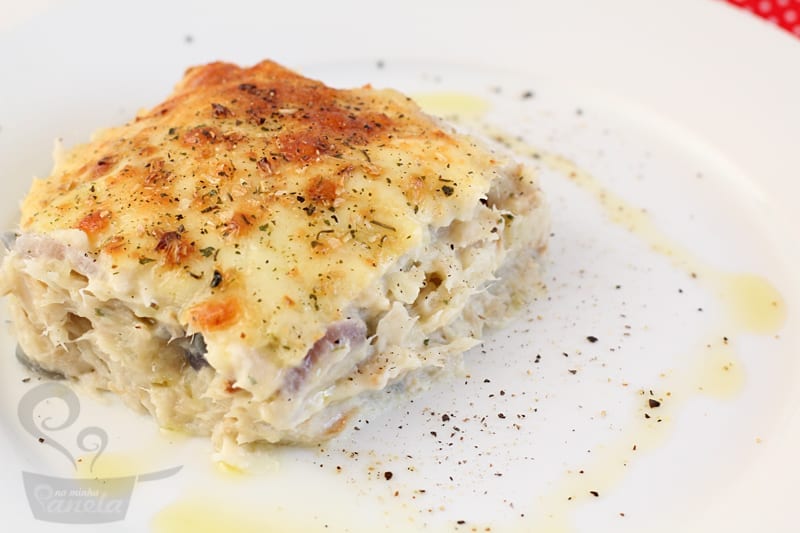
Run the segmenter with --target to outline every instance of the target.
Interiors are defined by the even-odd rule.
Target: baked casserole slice
[[[436,374],[459,365],[461,354],[477,344],[485,327],[496,326],[522,306],[540,282],[537,258],[548,238],[548,214],[532,171],[421,111],[411,99],[393,90],[334,89],[266,60],[248,69],[217,62],[190,69],[166,101],[122,126],[100,131],[91,141],[60,154],[50,177],[35,181],[21,208],[21,219],[2,264],[2,291],[7,295],[23,362],[38,370],[118,394],[128,405],[149,411],[162,427],[211,436],[218,450],[262,441],[316,443],[343,431],[360,410],[424,388]]]

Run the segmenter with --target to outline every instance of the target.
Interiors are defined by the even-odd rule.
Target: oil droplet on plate
[[[219,474],[226,476],[233,477],[237,477],[244,476],[246,472],[245,468],[222,460],[220,460],[215,462],[215,465]]]
[[[743,389],[745,382],[745,373],[742,365],[739,361],[733,348],[730,344],[724,343],[709,344],[698,354],[697,361],[698,367],[694,373],[693,378],[697,390],[706,395],[721,399],[726,399],[734,397]]]
[[[89,490],[96,490],[98,483],[102,485],[103,492],[111,496],[124,496],[129,495],[138,475],[146,472],[146,468],[143,469],[143,463],[139,458],[125,454],[104,453],[96,457],[91,455],[78,457],[75,464],[76,468],[75,478],[78,484]]]
[[[433,92],[431,93],[422,93],[413,95],[413,100],[427,113],[439,116],[451,116],[455,115],[464,118],[478,118],[488,111],[489,105],[485,99],[467,93],[451,92]]]
[[[775,333],[785,322],[787,315],[787,310],[785,302],[780,293],[768,281],[761,277],[749,274],[733,274],[719,273],[711,278],[710,282],[715,289],[725,306],[731,321],[734,325],[747,331],[758,334],[766,334]]]
[[[79,457],[76,461],[76,477],[97,479],[119,477],[134,476],[144,473],[149,470],[140,457],[132,455],[105,452],[95,458],[91,455]]]
[[[238,533],[291,532],[301,532],[315,529],[311,524],[303,524],[302,517],[292,517],[291,521],[279,510],[266,512],[256,517],[253,513],[230,504],[221,504],[217,501],[198,499],[178,502],[165,507],[152,519],[152,530],[157,533],[214,533],[222,531],[234,531]]]

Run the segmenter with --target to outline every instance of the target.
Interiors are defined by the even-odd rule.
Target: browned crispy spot
[[[288,161],[306,162],[326,154],[335,154],[349,146],[366,144],[394,123],[386,114],[369,111],[355,111],[362,103],[358,101],[349,101],[342,93],[314,80],[307,79],[270,61],[264,61],[250,68],[243,69],[225,63],[214,63],[188,71],[186,77],[178,87],[173,99],[177,100],[191,91],[207,87],[217,87],[211,106],[214,117],[243,116],[249,123],[264,127],[266,131],[287,133],[272,134],[274,150]],[[184,135],[185,143],[195,139]]]
[[[310,121],[324,133],[331,134],[338,139],[346,139],[353,144],[364,144],[371,135],[378,132],[385,122],[390,122],[387,116],[370,112],[356,115],[340,109],[323,109],[311,114]]]
[[[342,432],[347,426],[350,420],[357,411],[355,408],[345,413],[340,414],[337,418],[331,421],[329,425],[325,428],[324,435],[325,438],[332,437]]]
[[[380,134],[384,126],[391,121],[386,115],[369,112],[362,113],[357,115],[338,108],[334,98],[330,97],[315,109],[304,109],[284,119],[287,123],[295,123],[298,130],[280,135],[276,140],[275,145],[279,153],[289,161],[307,161],[325,154],[336,154],[344,147],[367,144],[370,139]]]
[[[152,186],[162,184],[170,177],[170,173],[164,169],[165,163],[163,159],[157,159],[147,164],[148,173],[144,181],[146,186]]]
[[[270,175],[273,173],[272,169],[272,165],[267,157],[261,157],[257,162],[257,167],[262,171]]]
[[[222,139],[222,135],[217,128],[204,126],[199,126],[186,131],[182,137],[182,142],[187,145],[201,145],[212,144]]]
[[[332,180],[320,177],[311,183],[306,192],[308,199],[313,203],[319,203],[326,206],[333,204],[333,203],[337,196],[338,184]]]
[[[96,210],[89,213],[78,222],[77,229],[81,230],[91,239],[95,237],[108,226],[111,218],[111,211],[103,209],[105,210]]]
[[[125,242],[125,238],[120,235],[112,237],[105,242],[102,247],[105,252],[113,255],[116,252],[121,250],[124,246]]]
[[[176,88],[176,91],[185,92],[190,92],[199,88],[218,85],[227,81],[232,78],[237,78],[241,76],[241,68],[233,64],[221,62],[213,62],[206,65],[191,67],[186,70],[184,77]]]
[[[205,332],[223,329],[234,323],[237,319],[240,313],[240,307],[237,301],[233,298],[229,298],[222,300],[212,300],[200,303],[193,307],[189,313],[189,319],[193,326],[199,330]]]
[[[112,155],[106,155],[94,162],[85,164],[73,175],[67,175],[63,176],[62,181],[60,185],[60,189],[65,192],[69,192],[82,182],[92,181],[97,179],[108,173],[116,162],[116,157]]]
[[[159,152],[159,147],[155,146],[151,144],[147,144],[139,150],[138,155],[142,157],[148,157],[153,155]]]
[[[229,178],[233,177],[235,173],[235,166],[230,162],[226,160],[217,163],[215,169],[217,177]]]
[[[222,233],[223,237],[229,237],[233,238],[240,237],[248,233],[255,225],[256,220],[254,215],[241,212],[236,212],[223,226]]]
[[[333,152],[334,147],[314,132],[310,131],[290,133],[280,136],[276,141],[276,148],[286,161],[298,161],[307,162],[319,158],[321,155]]]
[[[222,118],[234,116],[230,109],[223,105],[215,102],[211,103],[213,117],[218,118]]]
[[[162,253],[164,256],[166,264],[171,265],[177,265],[183,262],[194,250],[194,246],[190,243],[185,242],[179,232],[173,231],[161,233],[157,244],[155,250]]]
[[[238,144],[248,140],[247,136],[241,133],[233,131],[235,132],[230,132],[223,135],[223,142],[225,143],[225,147],[229,150],[232,150],[236,148]]]
[[[116,158],[112,155],[107,155],[96,161],[91,170],[91,174],[92,178],[97,178],[107,173],[110,169],[116,162]]]
[[[226,392],[233,394],[235,392],[243,390],[242,388],[235,385],[234,381],[230,380],[226,380],[225,384],[225,388]]]

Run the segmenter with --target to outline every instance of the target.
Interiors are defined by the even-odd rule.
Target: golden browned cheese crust
[[[123,126],[100,132],[91,142],[69,151],[48,179],[36,181],[22,208],[21,230],[39,233],[78,228],[88,236],[90,255],[109,268],[108,280],[117,295],[148,300],[136,314],[174,307],[177,321],[190,333],[202,332],[209,345],[208,360],[217,371],[241,381],[245,371],[254,384],[260,376],[256,363],[242,370],[234,354],[257,351],[278,368],[297,365],[329,324],[345,318],[346,308],[397,259],[429,238],[428,231],[468,216],[488,190],[498,168],[490,151],[474,149],[468,138],[451,134],[408,99],[395,91],[371,89],[337,90],[301,76],[268,60],[248,69],[221,62],[190,69],[168,100]],[[118,272],[139,281],[115,281]],[[213,348],[239,346],[243,350]]]

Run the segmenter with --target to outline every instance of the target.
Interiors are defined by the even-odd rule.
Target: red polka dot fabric
[[[726,0],[731,4],[742,8],[749,11],[758,16],[772,22],[800,38],[800,0]]]

